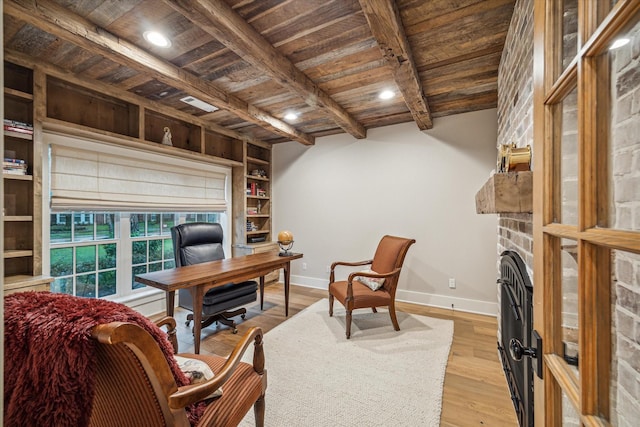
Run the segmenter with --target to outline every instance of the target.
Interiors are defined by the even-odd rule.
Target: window
[[[86,297],[98,297],[119,298],[142,292],[146,286],[133,280],[136,275],[175,267],[170,229],[176,224],[188,222],[219,222],[225,227],[225,212],[205,213],[174,213],[158,212],[154,213],[74,212],[61,212],[50,215],[50,273],[54,280],[51,286],[51,291],[71,294]]]

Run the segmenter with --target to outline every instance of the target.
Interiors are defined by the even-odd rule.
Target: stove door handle
[[[510,354],[513,360],[520,362],[524,356],[530,357],[535,360],[532,365],[534,371],[539,378],[543,379],[543,340],[537,331],[533,329],[531,338],[534,346],[528,347],[523,346],[519,339],[515,338],[511,339],[508,346]]]
[[[509,348],[510,354],[513,360],[517,361],[521,361],[524,355],[533,358],[537,358],[537,352],[536,348],[532,347],[524,347],[520,341],[516,338],[512,338],[509,343]]]

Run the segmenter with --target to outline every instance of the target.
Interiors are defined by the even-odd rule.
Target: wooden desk
[[[175,303],[175,291],[179,289],[189,289],[193,298],[194,330],[194,352],[199,354],[201,329],[203,297],[207,290],[217,286],[221,286],[231,282],[242,282],[259,276],[260,290],[260,306],[262,311],[264,300],[264,275],[274,270],[284,268],[285,315],[288,316],[289,291],[290,279],[290,261],[304,257],[302,253],[294,253],[289,256],[280,256],[276,253],[266,252],[191,265],[143,274],[135,275],[135,281],[166,291],[166,310],[168,315],[173,316]]]

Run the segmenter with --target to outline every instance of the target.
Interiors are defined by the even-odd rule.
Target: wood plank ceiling
[[[5,0],[4,5],[4,53],[33,57],[84,80],[97,80],[246,135],[271,143],[293,140],[312,145],[316,137],[345,132],[362,139],[369,128],[413,121],[421,130],[433,127],[433,118],[495,107],[497,103],[497,70],[515,0],[129,0],[113,1],[91,0]],[[155,47],[143,38],[144,31],[159,30],[172,40],[169,48]],[[179,101],[188,94],[221,108],[208,113]],[[387,88],[397,95],[390,100],[380,100],[378,94]],[[287,121],[284,116],[294,110],[300,117]]]

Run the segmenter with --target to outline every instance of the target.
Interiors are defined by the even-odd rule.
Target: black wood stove
[[[536,356],[536,349],[540,347],[539,338],[533,330],[533,288],[522,259],[516,252],[508,250],[501,254],[500,268],[501,274],[500,279],[501,311],[500,315],[501,339],[498,343],[498,349],[520,427],[530,427],[534,426],[533,415],[533,377],[534,371],[533,360]],[[537,362],[542,361],[539,356]]]

